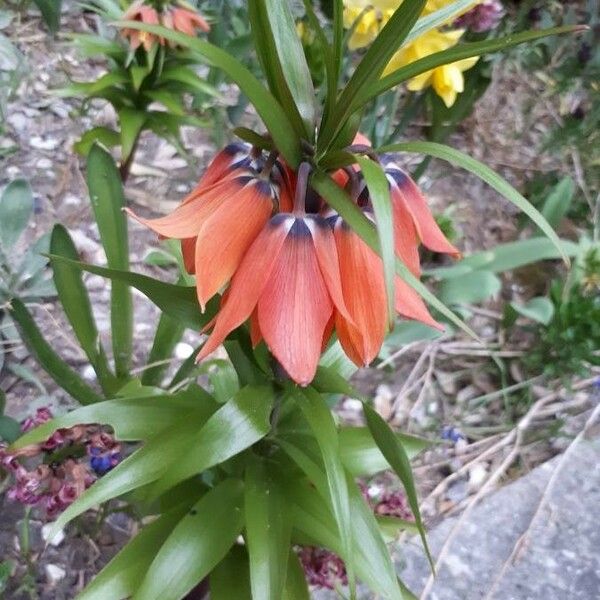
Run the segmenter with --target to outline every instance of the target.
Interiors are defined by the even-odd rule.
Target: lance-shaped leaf
[[[249,562],[247,553],[244,547],[236,545],[232,547],[230,551],[227,555],[213,570],[210,575],[209,584],[211,600],[252,600],[249,575]],[[235,576],[231,575],[235,572]]]
[[[91,202],[109,268],[123,270],[127,270],[129,266],[128,231],[124,212],[125,200],[119,172],[110,154],[99,146],[95,144],[90,151],[87,162],[87,180]],[[114,281],[111,286],[111,327],[113,352],[117,376],[127,377],[133,346],[133,309],[131,292],[128,286],[120,282]]]
[[[291,166],[296,168],[299,163],[301,156],[299,139],[285,111],[276,99],[242,63],[225,51],[203,40],[196,38],[159,26],[148,25],[133,21],[116,22],[116,26],[147,31],[198,53],[208,60],[211,64],[223,70],[239,87],[253,105],[274,139],[277,147]]]
[[[45,339],[25,305],[19,299],[11,299],[10,314],[17,326],[21,338],[28,349],[36,358],[45,371],[53,378],[55,382],[81,404],[91,404],[102,401],[102,397],[92,388],[86,384],[83,380],[66,362],[62,360]]]
[[[244,514],[242,509],[243,485],[240,480],[230,479],[222,482],[200,499],[188,512],[177,525],[168,537],[153,561],[141,586],[133,596],[133,600],[175,600],[182,598],[200,582],[226,555],[240,533],[244,524]]]
[[[205,313],[201,313],[197,299],[197,295],[194,287],[165,283],[147,276],[132,272],[106,268],[74,261],[58,256],[50,256],[52,263],[60,261],[80,269],[115,281],[122,282],[137,289],[146,296],[164,313],[168,315],[176,321],[183,324],[192,329],[202,329],[214,316],[218,308],[218,302],[214,299],[209,301]]]
[[[66,263],[57,261],[53,265],[53,276],[56,289],[63,309],[81,346],[95,371],[105,394],[115,391],[115,378],[111,372],[101,343],[93,314],[90,300],[82,278],[82,274],[80,270]],[[56,225],[52,232],[50,247],[50,253],[77,261],[79,257],[75,246],[67,230],[61,225]]]
[[[406,45],[434,28],[447,24],[476,4],[480,0],[457,0],[447,4],[441,8],[433,12],[418,19],[414,27],[404,41],[403,45]]]
[[[422,11],[426,0],[405,0],[395,12],[379,34],[359,64],[340,96],[333,110],[319,135],[319,146],[327,148],[343,128],[353,112],[352,107],[354,99],[378,79],[395,52],[401,45],[413,27]],[[359,123],[355,126],[357,131]]]
[[[164,313],[160,317],[155,334],[152,347],[148,357],[146,369],[144,370],[141,381],[145,386],[159,385],[164,374],[169,365],[170,359],[176,345],[180,341],[185,330],[185,323],[175,319]]]
[[[288,559],[287,574],[282,600],[310,600],[309,594],[310,594],[307,582],[305,577],[304,570],[296,553],[292,550],[290,550]]]
[[[140,586],[159,550],[173,530],[176,525],[185,515],[188,510],[176,509],[161,516],[157,520],[146,526],[121,550],[78,596],[78,600],[104,600],[131,597]]]
[[[402,445],[397,439],[394,433],[380,415],[367,404],[363,402],[363,408],[367,423],[375,441],[388,462],[400,479],[405,489],[406,495],[424,546],[426,553],[431,565],[432,570],[434,570],[434,563],[429,550],[425,531],[420,512],[416,489],[408,456]]]
[[[328,491],[342,545],[342,555],[346,562],[350,589],[354,591],[355,583],[355,569],[352,551],[353,537],[346,477],[339,451],[339,442],[337,429],[330,411],[320,394],[311,388],[307,388],[303,390],[294,390],[292,394],[296,402],[301,409],[318,443],[327,476]]]
[[[71,411],[37,427],[21,436],[11,447],[16,450],[32,444],[43,442],[56,430],[82,424],[96,423],[111,426],[117,439],[130,442],[148,440],[181,419],[185,414],[190,413],[200,422],[205,422],[220,406],[207,392],[198,386],[192,386],[187,390],[172,395],[148,396],[129,398],[120,398],[97,403]]]
[[[246,543],[248,549],[252,595],[255,600],[280,600],[287,575],[288,555],[291,533],[291,520],[288,511],[288,502],[279,483],[268,471],[268,465],[261,459],[253,458],[246,468],[244,506],[246,529]]]
[[[486,165],[464,153],[442,144],[431,142],[409,142],[389,145],[381,148],[379,152],[404,152],[426,154],[446,161],[461,167],[479,177],[507,199],[528,216],[553,243],[560,253],[565,263],[569,265],[570,261],[562,246],[560,239],[541,213],[523,196],[505,180]]]
[[[256,48],[272,92],[288,110],[288,114],[297,115],[300,120],[300,129],[297,131],[308,139],[312,140],[315,124],[315,93],[310,73],[302,45],[298,37],[293,17],[288,3],[277,0],[250,0],[248,10]]]
[[[548,29],[528,31],[500,38],[478,42],[462,43],[449,49],[435,53],[404,66],[375,82],[370,88],[366,88],[354,99],[352,109],[357,110],[368,102],[405,81],[435,68],[461,60],[490,53],[501,51],[531,41],[549,36],[576,32],[584,30],[586,26],[564,26]]]
[[[379,253],[379,242],[376,230],[371,222],[364,216],[362,212],[352,201],[348,194],[343,190],[327,175],[319,170],[313,174],[311,181],[313,187],[361,238],[364,242],[376,252]],[[400,260],[396,258],[396,274],[413,288],[428,303],[453,323],[474,338],[479,339],[474,331],[432,294],[409,270]]]
[[[0,197],[0,248],[9,251],[16,242],[27,226],[28,222],[33,210],[33,196],[29,184],[23,180],[15,180],[6,187]]]
[[[252,445],[265,436],[270,430],[269,418],[274,400],[273,388],[265,385],[251,385],[244,388],[233,398],[219,409],[192,438],[185,451],[168,471],[162,475],[148,494],[158,496],[182,481],[236,455]]]
[[[395,321],[395,250],[393,213],[390,192],[389,183],[382,168],[369,158],[358,156],[356,158],[366,181],[375,216],[375,221],[380,244],[379,252],[382,257],[388,309],[389,325],[392,329]]]

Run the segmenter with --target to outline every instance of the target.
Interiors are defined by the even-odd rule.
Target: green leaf
[[[354,99],[352,109],[357,110],[370,101],[407,80],[440,66],[476,56],[480,56],[489,53],[501,51],[517,45],[552,35],[571,33],[581,31],[581,26],[566,26],[556,28],[530,31],[514,34],[501,38],[483,41],[460,44],[449,49],[429,55],[399,69],[377,81],[369,88],[364,88],[360,94]]]
[[[532,205],[515,189],[506,181],[486,165],[459,151],[447,146],[432,142],[409,142],[389,145],[379,149],[379,152],[398,152],[419,153],[433,156],[459,166],[479,177],[511,202],[532,220],[554,244],[561,254],[566,264],[570,264],[568,256],[564,252],[559,238],[540,212]]]
[[[367,423],[375,441],[386,459],[400,479],[405,489],[406,495],[417,526],[432,569],[434,570],[435,566],[428,546],[425,529],[421,518],[416,490],[408,455],[388,425],[377,412],[372,409],[368,404],[362,403]]]
[[[403,45],[407,45],[412,41],[418,38],[429,31],[433,29],[449,23],[468,9],[476,4],[479,0],[456,0],[429,14],[418,19],[414,27],[406,38]]]
[[[21,427],[19,422],[12,418],[5,415],[0,415],[0,439],[5,442],[10,443],[14,442],[21,434]]]
[[[195,288],[190,286],[184,286],[166,283],[141,274],[102,267],[73,261],[57,256],[49,256],[53,264],[58,261],[64,262],[85,271],[108,278],[115,282],[122,282],[133,287],[142,293],[167,315],[190,328],[200,330],[214,317],[218,308],[218,300],[212,300],[208,303],[205,313],[201,313]]]
[[[56,261],[53,265],[53,279],[62,307],[81,346],[98,376],[99,381],[105,393],[109,393],[115,389],[115,379],[111,372],[100,340],[88,294],[83,282],[81,271],[67,264]],[[76,248],[67,230],[61,225],[55,225],[52,231],[50,246],[50,253],[74,260],[79,258]]]
[[[541,212],[551,226],[555,228],[559,226],[562,220],[568,212],[573,200],[575,192],[575,181],[569,176],[565,176],[554,188],[544,203]]]
[[[288,554],[291,532],[291,521],[288,514],[288,502],[277,480],[270,475],[267,464],[258,458],[253,458],[246,468],[244,512],[246,527],[246,544],[248,549],[252,595],[255,600],[281,600],[287,574]]]
[[[164,82],[174,81],[183,84],[191,89],[215,98],[222,99],[221,94],[211,85],[202,79],[191,69],[182,65],[168,68],[162,71],[160,78],[161,83]]]
[[[60,18],[61,14],[62,0],[33,0],[42,14],[44,21],[52,33],[56,33],[60,27]]]
[[[149,74],[151,70],[148,65],[133,65],[129,68],[129,72],[131,76],[131,80],[135,90],[138,93],[144,80]]]
[[[340,457],[338,432],[330,411],[320,394],[311,388],[292,390],[292,396],[300,408],[312,431],[317,441],[326,470],[329,495],[333,509],[343,549],[342,556],[346,562],[350,589],[354,590],[355,584],[354,578],[355,569],[352,552],[353,536],[350,514],[348,492],[345,471]]]
[[[4,190],[0,198],[0,245],[6,250],[10,250],[24,231],[27,226],[33,210],[33,198],[30,186],[25,180],[15,180],[8,185]]]
[[[221,483],[199,500],[174,529],[161,548],[151,565],[141,586],[133,596],[133,600],[178,600],[183,597],[213,569],[226,555],[240,533],[244,523],[242,507],[243,486],[241,481],[230,479]]]
[[[247,554],[243,546],[236,545],[232,547],[230,551],[227,555],[213,570],[210,575],[209,583],[211,600],[252,600],[249,575],[249,564]]]
[[[91,203],[103,246],[107,257],[108,267],[112,269],[127,270],[129,266],[128,241],[128,230],[124,212],[125,200],[119,172],[110,154],[98,145],[94,145],[90,151],[87,162],[87,179]],[[127,285],[113,280],[111,287],[111,325],[113,352],[117,377],[127,377],[129,369],[129,364],[133,348],[133,310],[131,292]]]
[[[563,253],[571,257],[577,256],[579,252],[579,245],[567,240],[561,240],[561,253],[549,239],[539,237],[498,245],[494,249],[473,254],[468,256],[456,265],[427,270],[425,274],[440,280],[445,280],[475,271],[482,270],[498,273],[514,270],[523,266],[545,260],[560,259]]]
[[[84,423],[96,423],[111,426],[117,439],[131,442],[148,440],[179,421],[187,414],[191,414],[195,423],[204,423],[220,407],[213,398],[199,386],[191,386],[190,389],[171,395],[142,396],[109,400],[74,410],[39,426],[23,435],[12,447],[17,449],[44,441],[57,429],[68,428]]]
[[[303,568],[298,557],[294,551],[290,549],[288,560],[287,571],[287,575],[283,592],[282,600],[310,600],[309,594],[310,594]]]
[[[78,600],[104,600],[131,597],[140,586],[158,552],[179,521],[183,518],[187,511],[179,508],[163,515],[142,529],[106,566],[78,596]]]
[[[160,479],[153,487],[150,494],[159,495],[180,482],[238,454],[264,437],[270,430],[269,417],[271,413],[274,398],[272,387],[264,385],[254,385],[245,387],[231,400],[220,408],[195,435],[177,461]]]
[[[296,132],[312,141],[315,124],[315,93],[302,45],[297,34],[293,17],[288,3],[277,0],[251,0],[248,4],[248,12],[257,52],[273,94],[296,120],[297,114],[300,124]]]
[[[513,302],[510,304],[516,312],[525,317],[547,326],[551,321],[554,315],[555,310],[553,302],[548,297],[537,297],[531,299],[525,304],[520,304]]]
[[[145,111],[141,111],[133,108],[121,108],[118,113],[121,143],[121,162],[124,163],[128,160],[135,148],[137,141],[146,122],[147,116]],[[163,102],[159,98],[158,101]]]
[[[321,171],[316,171],[311,180],[312,186],[363,240],[366,244],[376,252],[380,252],[377,234],[373,226],[358,207],[353,203],[349,197],[331,178]],[[436,309],[450,321],[456,325],[472,337],[478,339],[477,335],[458,317],[433,295],[408,269],[398,258],[396,264],[396,274],[413,288],[428,303]]]
[[[29,350],[36,358],[44,370],[53,378],[55,382],[81,404],[91,404],[102,401],[101,397],[90,387],[79,376],[67,363],[63,361],[46,341],[26,307],[21,301],[15,298],[11,301],[10,314],[17,326],[21,338]]]
[[[73,147],[77,153],[83,156],[87,156],[94,144],[99,143],[107,147],[113,147],[120,144],[120,135],[115,131],[107,127],[99,126],[86,131],[79,140]]]
[[[212,65],[221,69],[234,81],[254,106],[273,138],[276,145],[292,168],[296,168],[300,162],[301,153],[299,140],[287,115],[279,103],[244,65],[225,51],[203,40],[182,34],[160,26],[154,26],[132,21],[122,21],[114,24],[120,28],[124,27],[146,31],[158,35],[183,47],[196,51],[206,58]]]
[[[158,89],[156,90],[151,90],[144,93],[144,96],[150,99],[151,101],[160,103],[172,114],[179,116],[183,116],[187,114],[183,103],[183,99],[179,94],[173,93],[165,89]]]
[[[380,450],[368,428],[364,427],[345,427],[339,430],[340,453],[341,459],[347,471],[354,476],[368,477],[390,468],[390,465]],[[396,432],[395,436],[398,442],[404,449],[410,460],[431,445],[430,441],[420,438]]]
[[[475,304],[489,299],[497,295],[502,290],[502,284],[499,278],[494,273],[485,270],[467,273],[450,279],[445,280],[440,287],[439,296],[442,301],[450,305],[457,304]]]
[[[145,386],[159,385],[166,370],[169,366],[169,361],[176,345],[180,341],[185,330],[185,323],[174,319],[166,313],[162,313],[156,330],[153,343],[141,381]]]
[[[96,80],[92,82],[73,82],[64,88],[60,89],[55,92],[58,96],[65,97],[76,96],[97,97],[101,97],[104,92],[113,88],[122,94],[123,90],[119,89],[119,85],[127,83],[129,79],[125,69],[120,69],[117,71],[112,71],[100,77]]]
[[[426,0],[405,0],[395,12],[383,28],[359,64],[340,96],[331,115],[325,124],[319,136],[319,147],[328,148],[332,141],[342,129],[354,111],[352,107],[355,98],[375,84],[388,63],[394,54],[401,45],[415,24],[425,5]]]
[[[369,192],[369,196],[373,205],[376,226],[380,244],[379,252],[383,262],[388,311],[389,326],[392,330],[395,320],[395,256],[394,225],[389,183],[381,166],[366,157],[357,156],[356,159],[364,176]]]

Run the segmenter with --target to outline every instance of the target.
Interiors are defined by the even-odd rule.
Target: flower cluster
[[[28,446],[14,452],[8,452],[7,447],[0,447],[0,466],[12,475],[14,482],[6,494],[9,499],[28,505],[42,508],[49,518],[53,518],[67,507],[89,487],[99,477],[117,465],[121,458],[121,448],[119,443],[98,425],[79,425],[68,429],[60,429],[44,442]],[[50,420],[53,416],[48,408],[40,408],[33,417],[26,419],[21,426],[24,433]]]
[[[224,290],[220,311],[210,325],[212,333],[199,354],[199,360],[213,352],[233,330],[249,320],[253,345],[264,340],[272,353],[293,380],[304,386],[313,380],[321,353],[334,331],[348,356],[359,366],[366,366],[378,356],[388,326],[387,303],[382,260],[309,185],[311,166],[304,162],[296,173],[274,154],[266,158],[261,151],[244,144],[233,144],[218,153],[197,186],[174,212],[164,217],[150,220],[129,213],[163,237],[181,240],[184,263],[189,273],[195,273],[198,298],[201,309],[216,294]],[[436,223],[419,188],[391,156],[380,156],[388,180],[393,205],[396,254],[416,277],[420,276],[419,247],[421,243],[432,251],[459,256],[459,252],[446,239]],[[396,278],[394,305],[399,315],[439,328],[418,294],[400,278]],[[339,186],[345,189],[367,218],[374,220],[372,203],[361,171],[356,167],[338,170],[333,176]]]
[[[136,21],[150,25],[161,25],[169,29],[195,37],[197,30],[208,32],[211,28],[203,17],[189,8],[180,6],[175,3],[166,3],[159,8],[154,4],[146,0],[137,0],[126,11],[123,18],[127,20]],[[149,52],[156,42],[164,46],[166,42],[164,38],[145,31],[123,28],[120,34],[128,40],[133,51],[142,46]]]
[[[344,23],[347,28],[354,28],[348,44],[351,49],[363,48],[373,42],[382,28],[402,3],[402,0],[344,0]],[[409,80],[407,87],[411,91],[419,91],[431,86],[449,108],[454,104],[458,94],[465,90],[463,72],[469,69],[477,62],[478,58],[474,57],[438,67]],[[384,71],[385,76],[406,65],[437,52],[444,51],[456,45],[464,33],[464,29],[443,30],[432,29],[401,48],[392,58]],[[423,11],[424,16],[451,4],[452,0],[428,0]]]
[[[307,580],[310,585],[322,588],[335,589],[348,584],[346,568],[342,559],[336,554],[327,549],[310,546],[304,546],[299,549],[298,554]],[[405,494],[398,490],[386,490],[377,494],[375,498],[371,497],[367,486],[361,485],[361,490],[364,498],[376,516],[389,516],[408,521],[414,521],[414,517],[409,507]]]
[[[348,581],[345,564],[339,556],[328,550],[316,547],[307,546],[301,548],[298,554],[307,580],[310,585],[322,588],[335,589],[342,585],[347,585]]]

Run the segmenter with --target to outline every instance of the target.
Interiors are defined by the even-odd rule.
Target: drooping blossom
[[[196,274],[197,295],[202,310],[207,302],[226,285],[239,266],[248,249],[268,222],[274,210],[281,205],[286,209],[288,203],[287,186],[282,180],[282,167],[262,175],[263,160],[252,160],[247,146],[232,145],[220,152],[208,168],[207,172],[193,191],[172,214],[155,219],[144,219],[129,211],[133,217],[163,237],[181,240],[184,262],[188,272]]]
[[[145,0],[137,0],[128,8],[123,17],[124,20],[137,21],[149,25],[161,25],[169,29],[192,36],[196,35],[197,31],[208,32],[210,27],[206,20],[199,14],[189,8],[181,7],[174,4],[166,4],[159,10]],[[121,35],[128,40],[133,51],[142,46],[148,52],[156,42],[165,46],[166,40],[162,37],[146,31],[128,28],[122,28]]]
[[[299,175],[293,212],[282,212],[272,217],[250,247],[241,262],[224,297],[211,334],[199,355],[199,359],[205,358],[219,346],[230,332],[239,326],[254,314],[255,340],[264,339],[271,352],[293,380],[302,385],[308,385],[314,377],[322,349],[326,332],[335,308],[351,322],[343,297],[334,236],[326,220],[318,214],[306,214],[307,187],[306,182],[308,174],[305,169],[303,176]]]
[[[414,521],[414,517],[410,508],[405,494],[399,490],[385,490],[374,503],[374,514],[382,516],[389,516],[401,519],[405,521]]]

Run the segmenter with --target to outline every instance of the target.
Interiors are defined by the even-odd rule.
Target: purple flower
[[[459,27],[469,29],[475,32],[486,32],[496,28],[501,21],[505,13],[502,3],[498,0],[485,0],[456,20],[455,25]]]
[[[48,407],[42,407],[37,409],[36,414],[32,417],[28,417],[22,422],[21,427],[22,432],[26,432],[38,426],[51,420],[53,417],[52,413]]]
[[[300,548],[299,557],[310,585],[331,589],[335,589],[338,585],[345,585],[348,583],[346,569],[344,563],[339,556],[328,550],[310,546]]]
[[[465,435],[458,429],[454,427],[450,426],[445,426],[442,430],[441,436],[443,440],[447,440],[456,443],[461,440],[466,440]]]
[[[409,507],[405,494],[400,491],[385,491],[382,495],[379,501],[375,506],[374,511],[376,515],[395,517],[407,521],[413,521],[414,519],[412,512]]]

